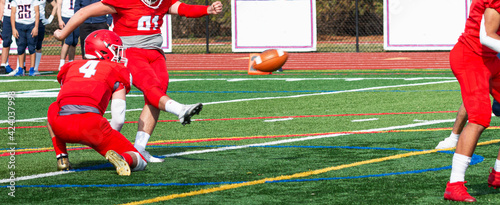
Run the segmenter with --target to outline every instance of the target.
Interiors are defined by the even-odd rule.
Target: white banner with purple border
[[[163,21],[164,22],[161,28],[161,32],[163,40],[162,46],[162,50],[165,52],[172,52],[172,35],[171,16],[169,15],[165,15]],[[10,48],[9,53],[17,55],[17,45],[14,37],[12,37],[13,40]],[[62,44],[57,43],[57,45],[48,45],[49,46],[59,46]],[[80,51],[80,46],[78,43],[77,50]],[[113,31],[113,27],[112,25],[109,29],[109,30]],[[0,39],[0,45],[4,41]],[[27,48],[25,53],[29,53]],[[47,34],[46,32],[46,35],[53,35],[51,34]],[[48,46],[43,44],[42,49],[43,47],[44,46]],[[0,49],[0,53],[1,55],[1,51]]]
[[[261,52],[268,49],[280,49],[288,51],[316,51],[317,40],[316,17],[316,0],[231,0],[232,18],[232,52]]]
[[[464,30],[466,20],[468,16],[470,4],[470,0],[384,0],[384,50],[398,51],[421,50],[451,50]]]
[[[163,21],[164,22],[161,28],[162,32],[163,42],[162,46],[162,50],[165,52],[172,52],[172,29],[171,16],[169,15],[165,15]]]

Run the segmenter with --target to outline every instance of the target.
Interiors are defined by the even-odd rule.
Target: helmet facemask
[[[141,0],[144,4],[150,8],[155,9],[159,8],[159,7],[161,4],[163,0]]]
[[[126,67],[128,60],[125,56],[125,48],[122,46],[117,45],[113,44],[112,44],[108,46],[108,49],[112,52],[113,56],[114,57],[110,60],[113,62],[124,63]]]

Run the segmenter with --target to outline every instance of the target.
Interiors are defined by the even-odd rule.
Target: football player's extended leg
[[[175,114],[183,125],[190,124],[192,115],[199,114],[202,108],[202,104],[187,105],[181,104],[170,98],[166,93],[168,86],[169,77],[165,62],[165,58],[163,54],[156,50],[141,49],[135,48],[130,48],[126,50],[129,62],[128,67],[133,77],[133,84],[143,92],[145,97],[145,105],[141,113],[138,125],[138,130],[135,141],[135,146],[140,153],[145,157],[148,162],[161,162],[164,160],[151,156],[145,149],[147,143],[156,125],[160,110]]]
[[[151,105],[158,109],[177,115],[182,125],[190,124],[192,116],[199,113],[203,107],[201,103],[190,105],[185,105],[177,102],[171,98],[166,94],[169,81],[169,76],[166,65],[164,55],[157,50],[153,50],[133,48],[130,48],[126,50],[129,63],[128,67],[133,77],[133,84],[142,91],[144,92],[145,100],[145,105]]]

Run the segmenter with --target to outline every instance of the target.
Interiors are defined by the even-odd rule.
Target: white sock
[[[471,157],[455,153],[453,157],[452,165],[452,169],[450,179],[450,183],[452,183],[460,181],[465,181],[465,173],[470,163],[471,159]]]
[[[459,136],[461,134],[457,134],[453,133],[453,130],[448,138],[457,140],[458,142]]]
[[[42,54],[41,52],[37,52],[35,53],[36,59],[35,65],[34,67],[35,71],[38,71],[39,65],[41,61]]]
[[[72,62],[74,60],[68,60],[68,62]]]
[[[496,159],[494,167],[495,171],[500,171],[500,160]]]
[[[144,151],[150,137],[150,135],[149,134],[142,131],[138,131],[136,135],[134,146],[139,152]]]
[[[7,63],[5,64],[1,64],[1,66],[7,67],[5,66],[9,65]]]
[[[61,69],[61,68],[65,63],[65,59],[60,59],[60,64],[58,68],[59,72]]]
[[[168,100],[165,104],[165,111],[169,112],[178,116],[179,116],[180,112],[183,110],[184,106],[184,105],[177,102],[173,100]]]

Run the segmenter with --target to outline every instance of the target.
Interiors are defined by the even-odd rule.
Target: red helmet
[[[85,57],[88,59],[96,59],[107,60],[115,62],[126,62],[127,59],[125,58],[123,44],[121,38],[115,33],[109,30],[101,29],[102,30],[97,30],[91,33],[86,37],[85,42]]]

